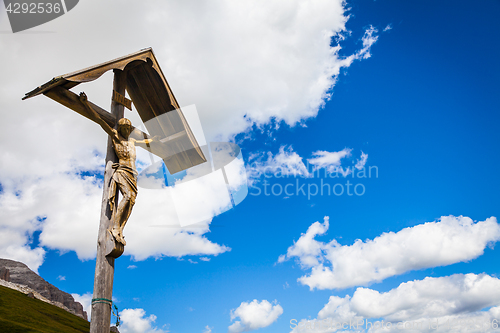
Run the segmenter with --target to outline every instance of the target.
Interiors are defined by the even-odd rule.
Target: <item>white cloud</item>
[[[376,41],[378,40],[378,36],[376,36],[378,30],[372,26],[370,26],[366,31],[362,39],[363,44],[363,48],[355,55],[357,60],[358,59],[366,59],[371,57],[371,53],[370,52],[371,48]]]
[[[456,274],[450,276],[434,278],[433,277],[401,283],[398,287],[382,293],[368,288],[357,288],[352,297],[348,295],[344,297],[330,296],[329,301],[319,312],[317,319],[311,321],[303,320],[300,328],[296,326],[293,332],[306,332],[305,327],[308,322],[312,328],[316,322],[316,328],[308,331],[313,332],[331,332],[327,326],[334,327],[340,323],[364,323],[358,327],[363,331],[374,332],[401,331],[397,324],[403,327],[407,322],[405,331],[412,332],[445,332],[452,331],[446,323],[455,328],[462,326],[460,331],[476,332],[495,331],[480,327],[472,327],[471,323],[491,323],[500,313],[500,280],[485,274]],[[376,329],[374,323],[381,320],[392,323],[393,328]],[[440,323],[438,328],[429,328],[429,324]],[[489,307],[489,311],[480,311]],[[424,324],[418,328],[418,324]]]
[[[379,282],[388,277],[402,274],[408,271],[446,265],[472,260],[483,254],[485,247],[492,244],[500,239],[500,226],[494,216],[481,222],[473,222],[469,217],[457,216],[442,217],[438,222],[430,222],[403,229],[396,233],[392,232],[384,233],[372,240],[362,241],[358,239],[351,245],[341,245],[335,240],[326,243],[315,240],[316,236],[325,234],[329,227],[328,217],[325,217],[324,223],[315,222],[308,229],[306,233],[301,235],[298,241],[288,249],[287,254],[279,257],[278,263],[296,257],[303,269],[311,268],[311,274],[298,278],[299,282],[313,289],[339,289]]]
[[[235,321],[227,330],[231,333],[237,333],[254,330],[266,327],[270,325],[277,320],[279,316],[283,313],[283,308],[275,302],[275,306],[266,300],[259,301],[255,299],[251,302],[242,302],[238,308],[231,310],[231,321],[232,321],[239,317],[240,320]]]
[[[92,308],[91,303],[93,297],[92,293],[88,292],[82,295],[81,295],[74,293],[71,294],[75,300],[75,301],[80,303],[82,306],[84,311],[86,311],[88,320],[90,321]]]
[[[308,229],[306,233],[301,235],[299,239],[293,246],[289,247],[286,255],[281,255],[278,260],[279,263],[283,262],[288,259],[294,257],[299,258],[301,266],[304,268],[308,268],[316,266],[323,262],[322,253],[324,244],[315,240],[315,236],[325,234],[329,227],[329,217],[324,217],[324,223],[322,224],[318,222],[313,223]]]
[[[135,269],[138,267],[135,265],[130,265],[126,268],[129,269]]]
[[[331,46],[331,38],[346,32],[345,25],[348,19],[343,0],[320,0],[312,4],[298,0],[283,2],[277,0],[265,1],[209,1],[203,6],[193,7],[190,3],[170,1],[154,1],[146,5],[128,1],[122,1],[120,13],[115,13],[113,4],[102,4],[92,0],[80,4],[70,13],[48,23],[38,29],[57,32],[37,39],[35,34],[1,36],[2,49],[11,49],[3,57],[12,60],[10,67],[4,65],[7,77],[22,78],[24,90],[19,88],[17,79],[4,95],[26,91],[54,76],[108,60],[152,45],[180,102],[184,105],[196,104],[203,113],[201,122],[206,124],[204,130],[212,140],[215,134],[225,137],[245,131],[251,123],[248,119],[260,125],[268,123],[272,119],[283,120],[291,125],[315,115],[326,100],[342,67],[348,67],[353,60],[363,58],[371,44],[375,30],[371,26],[363,38],[363,49],[346,58],[339,57],[340,45]],[[83,52],[74,47],[91,42],[100,52]],[[45,50],[49,44],[51,52],[45,52],[29,63],[23,63],[24,59],[31,59],[32,50]],[[61,50],[67,53],[66,59],[56,59],[52,56]],[[97,19],[91,28],[84,22],[89,15]],[[109,98],[109,86],[107,91],[100,92],[103,101]],[[32,86],[26,87],[26,78],[37,79]],[[8,23],[4,20],[1,30],[9,30]],[[75,33],[81,36],[79,41],[72,39]],[[109,37],[113,37],[113,48],[109,47]],[[143,23],[130,25],[130,20]],[[69,22],[75,23],[67,30]]]
[[[37,247],[33,249],[29,246],[30,240],[26,234],[26,230],[22,230],[20,225],[18,228],[7,228],[3,227],[0,231],[0,257],[18,261],[25,263],[33,271],[38,273],[39,266],[43,263],[45,251],[42,247]]]
[[[122,323],[119,329],[121,333],[166,333],[168,332],[153,326],[157,318],[154,314],[147,316],[145,311],[140,308],[135,309],[125,309],[120,312],[120,316]]]
[[[361,152],[360,160],[359,158],[356,163],[355,168],[359,170],[363,169],[366,164],[368,158],[368,154],[366,154],[363,152]]]
[[[175,214],[178,220],[178,224],[182,226],[186,226],[199,223],[205,221],[210,221],[214,216],[218,215],[232,207],[230,194],[222,170],[220,169],[201,177],[184,183],[174,185],[175,187],[162,190],[160,191],[170,191],[172,200],[175,206]],[[243,164],[241,169],[244,171]],[[152,190],[156,193],[159,191]],[[198,209],[193,209],[194,206]]]
[[[214,327],[209,327],[207,324],[203,332],[204,333],[212,333],[212,328]]]
[[[102,189],[92,176],[83,178],[78,175],[67,173],[58,173],[54,175],[22,182],[14,189],[5,188],[0,197],[0,238],[4,239],[0,244],[0,256],[24,262],[35,271],[43,261],[44,248],[40,247],[32,249],[25,245],[29,243],[28,234],[41,229],[39,237],[42,246],[63,251],[75,251],[79,258],[83,260],[95,258],[97,233]],[[155,200],[162,199],[167,202],[164,197],[158,198],[158,191],[140,189],[136,205],[125,230],[125,236],[130,241],[127,246],[126,254],[131,255],[139,261],[151,256],[160,257],[164,255],[175,256],[207,254],[216,255],[229,250],[229,248],[211,242],[203,236],[209,229],[207,222],[201,227],[180,229],[178,225],[169,225],[165,222],[172,215],[172,211],[164,213],[170,206],[166,203],[161,205]],[[152,228],[151,225],[160,225]],[[42,218],[43,222],[38,221]]]
[[[96,172],[102,170],[106,135],[99,126],[43,96],[21,102],[23,94],[56,76],[121,56],[151,45],[181,105],[196,104],[208,140],[226,139],[249,129],[252,124],[263,126],[273,119],[293,125],[316,115],[326,101],[342,67],[347,67],[356,59],[365,58],[376,38],[374,29],[369,29],[363,38],[363,49],[345,58],[339,57],[340,45],[331,47],[331,38],[345,32],[346,14],[343,0],[322,0],[311,3],[300,1],[213,1],[194,7],[189,2],[167,1],[153,1],[146,4],[133,1],[121,1],[119,13],[114,4],[89,0],[78,4],[71,12],[23,34],[0,34],[0,48],[5,51],[0,54],[0,122],[4,126],[0,134],[0,183],[3,189],[0,195],[0,256],[24,262],[36,271],[43,261],[45,251],[43,247],[65,251],[75,251],[80,259],[94,257],[101,195],[99,183],[80,176],[82,171]],[[218,254],[228,250],[225,246],[210,242],[204,235],[209,231],[208,221],[199,229],[149,228],[150,224],[166,224],[158,218],[164,211],[164,196],[140,191],[134,211],[125,231],[128,243],[126,253],[140,259],[150,256],[198,254]],[[92,101],[108,110],[112,73],[107,73],[98,80],[75,88],[75,93],[84,90]],[[40,230],[40,245],[32,246],[32,234]],[[134,112],[126,114],[135,125],[140,125],[140,118]],[[7,20],[0,20],[0,31],[10,30]],[[94,52],[82,50],[81,45],[92,45]],[[148,155],[138,152],[139,159],[149,160]],[[94,17],[93,25],[87,25],[88,17]],[[39,34],[35,31],[49,31],[54,33]]]
[[[182,176],[176,175],[174,179],[167,180],[170,187],[166,187],[163,173],[160,169],[164,162],[160,160],[145,168],[139,175],[138,186],[145,189],[141,191],[141,196],[150,196],[146,203],[149,207],[145,214],[151,214],[154,210],[163,212],[158,215],[169,216],[167,220],[169,224],[183,227],[196,224],[206,224],[214,217],[232,208],[244,200],[248,192],[246,172],[244,162],[239,147],[234,143],[212,143],[210,147],[204,146],[207,162],[188,169]],[[164,201],[173,202],[173,206],[166,210]]]
[[[330,96],[328,92],[333,86],[342,67],[348,67],[357,56],[343,58],[339,57],[340,46],[330,46],[330,38],[345,31],[345,24],[348,18],[342,1],[317,1],[312,5],[302,1],[241,1],[235,2],[225,1],[194,12],[190,7],[189,23],[193,20],[198,24],[190,26],[190,40],[186,41],[181,35],[170,40],[179,56],[175,56],[170,47],[163,50],[170,60],[167,72],[176,73],[172,80],[179,88],[182,98],[194,103],[210,112],[201,118],[210,124],[208,132],[217,127],[227,134],[243,132],[254,121],[258,125],[266,124],[272,119],[285,121],[290,125],[316,115],[318,110]],[[165,29],[183,27],[187,24],[185,16],[179,15],[166,24]],[[182,13],[188,10],[183,4],[164,9]],[[153,23],[165,22],[161,15],[155,15]],[[199,57],[200,49],[205,52],[205,57]]]
[[[249,177],[253,179],[261,176],[268,177],[276,176],[280,177],[289,175],[307,177],[310,175],[306,166],[303,162],[302,157],[295,152],[291,146],[281,146],[278,154],[274,155],[270,152],[263,154],[250,156],[249,161],[249,170],[248,168]],[[265,158],[267,154],[267,160]]]
[[[90,259],[95,257],[95,242],[97,236],[100,206],[100,201],[102,194],[102,190],[93,177],[80,178],[80,175],[60,173],[49,177],[44,177],[39,181],[30,183],[27,189],[32,197],[32,205],[27,212],[37,212],[37,216],[45,216],[40,237],[40,243],[48,248],[60,250],[64,252],[74,250],[80,259]]]
[[[305,165],[303,158],[294,151],[292,146],[282,145],[278,153],[274,155],[270,152],[251,155],[249,158],[249,164],[247,168],[247,172],[251,182],[262,176],[268,178],[275,177],[279,178],[288,176],[313,177],[315,176],[314,172],[324,168],[328,173],[339,173],[345,177],[353,172],[355,167],[359,170],[363,169],[367,161],[368,155],[362,152],[360,157],[354,167],[343,167],[341,162],[351,156],[352,149],[348,148],[336,152],[318,151],[312,153],[313,157],[308,159]],[[312,165],[312,171],[311,169],[308,165]]]
[[[129,254],[133,256],[135,260],[143,260],[151,256],[157,257],[166,256],[171,256],[178,257],[188,255],[217,255],[230,250],[229,247],[211,242],[203,235],[209,232],[209,221],[182,228],[179,225],[174,203],[171,199],[171,194],[168,189],[162,190],[150,190],[141,188],[137,197],[135,207],[124,231],[127,242],[127,246],[125,254]]]
[[[329,302],[318,314],[319,320],[329,317],[336,318],[338,312],[344,304],[348,305],[350,311],[365,318],[384,318],[390,321],[416,320],[423,318],[432,318],[455,314],[472,312],[493,306],[500,306],[500,280],[485,274],[457,274],[439,278],[427,277],[422,280],[411,281],[400,284],[397,288],[381,293],[376,290],[358,287],[349,301],[349,296],[342,298],[335,296],[331,296]]]
[[[337,152],[317,151],[312,154],[315,156],[307,161],[314,166],[314,171],[322,168],[326,169],[330,173],[334,173],[339,172],[345,176],[350,172],[348,168],[347,172],[343,170],[341,166],[341,160],[346,157],[351,156],[352,149],[346,148],[342,150]]]

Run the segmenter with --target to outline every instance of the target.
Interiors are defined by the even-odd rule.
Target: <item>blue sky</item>
[[[134,18],[133,25],[138,32],[148,26],[162,27],[161,18],[170,19],[174,8],[186,23],[174,33],[167,28],[143,40],[133,34],[130,45],[120,38],[109,43],[116,49],[109,50],[104,40],[97,40],[100,31],[107,33],[105,21],[92,28],[75,27],[63,32],[63,17],[33,30],[54,32],[10,35],[5,13],[0,13],[3,61],[2,121],[44,135],[43,131],[19,116],[7,115],[9,109],[46,121],[37,112],[52,112],[46,117],[48,131],[63,127],[59,122],[68,120],[75,130],[74,136],[98,133],[82,156],[102,156],[104,136],[98,127],[41,97],[20,103],[21,95],[54,76],[117,57],[152,45],[180,103],[195,104],[211,138],[226,136],[240,145],[249,173],[255,160],[260,166],[294,168],[297,164],[279,164],[276,158],[297,155],[305,165],[320,151],[331,153],[350,149],[350,155],[323,167],[353,167],[363,153],[368,155],[364,168],[376,167],[379,177],[361,178],[287,177],[248,177],[253,187],[244,202],[213,219],[201,235],[212,243],[229,247],[230,251],[169,256],[168,244],[154,255],[148,252],[138,261],[139,250],[116,260],[113,298],[119,309],[143,309],[145,313],[140,320],[128,313],[126,332],[196,332],[224,332],[237,321],[263,332],[291,332],[290,320],[345,319],[336,311],[319,313],[333,296],[344,299],[354,318],[369,320],[403,318],[410,320],[444,318],[499,318],[500,294],[498,255],[499,225],[493,217],[499,217],[499,112],[500,65],[498,61],[500,33],[498,27],[500,1],[365,1],[348,1],[343,12],[331,20],[348,19],[343,30],[336,32],[330,46],[341,46],[334,64],[359,53],[370,29],[377,39],[361,57],[340,68],[335,82],[321,86],[323,106],[304,111],[298,106],[311,104],[305,85],[316,63],[306,59],[316,44],[293,45],[297,63],[279,75],[287,90],[240,92],[237,85],[253,87],[245,79],[263,87],[277,77],[254,77],[217,57],[218,40],[200,39],[196,18],[204,18],[198,24],[214,24],[214,35],[239,23],[222,16],[223,29],[199,11],[215,12],[227,5],[223,2],[207,2],[204,9],[172,6],[152,14],[149,7]],[[406,248],[415,265],[381,279],[369,278],[367,282],[332,289],[324,279],[313,288],[297,280],[311,274],[311,266],[305,262],[313,257],[327,266],[340,254],[326,244],[335,239],[339,246],[351,246],[358,240],[368,242],[386,233],[404,230],[421,230],[417,244],[402,236],[396,239],[396,249]],[[38,271],[42,277],[62,290],[84,296],[92,291],[95,261],[84,249],[54,239],[41,221],[16,232],[26,236],[23,246],[44,251]],[[36,153],[21,146],[19,156],[8,153],[14,139],[4,135],[0,200],[4,220],[17,214],[9,209],[31,207],[36,216],[42,209],[21,202],[36,183],[45,178],[57,181],[62,173],[90,170],[92,175],[102,172],[98,162],[89,166],[72,160],[56,175],[27,169],[16,173],[10,164],[23,162],[27,155],[36,166]],[[360,304],[370,304],[360,292],[370,289],[385,294],[407,282],[433,278],[434,288],[458,286],[463,273],[488,282],[477,298],[456,292],[414,302],[415,317],[397,317],[397,310],[382,311],[396,300],[386,295],[379,317],[370,317]],[[364,195],[274,195],[254,195],[257,187],[263,191],[264,181],[281,188],[289,184],[319,185],[322,180],[332,185],[361,184]],[[78,55],[75,49],[67,49],[71,56],[59,65],[42,45],[59,45],[56,36],[68,41],[77,32],[104,49],[102,57]],[[293,255],[293,246],[315,221],[321,223],[329,216],[329,227],[307,243],[313,247],[323,243],[321,252],[306,252],[312,247],[300,249]],[[31,42],[43,55],[34,73],[25,71],[21,78],[5,66],[6,60],[16,69],[22,65],[16,54],[26,61],[36,56],[24,53]],[[248,63],[259,74],[272,72],[274,60],[281,67],[278,50],[262,47],[262,62]],[[368,259],[390,270],[398,271],[397,253],[388,252],[385,264],[370,256],[371,250],[352,257],[352,268],[359,264],[354,258]],[[254,301],[270,318],[245,322],[245,304]],[[242,43],[281,31],[278,23],[255,30],[255,37],[246,29]],[[439,304],[441,299],[463,305],[460,311],[442,307],[440,311],[418,312],[432,302]],[[236,129],[231,132],[207,120],[214,109],[214,119],[231,119]],[[301,23],[286,31],[300,39],[301,33],[321,34]],[[0,245],[0,256],[20,260],[36,256],[29,251],[22,257]],[[201,72],[199,82],[182,81],[195,76],[188,68],[200,69],[216,64],[214,72]],[[265,15],[288,18],[279,2],[274,2]],[[444,230],[443,238],[435,237],[441,218],[449,216],[451,228]],[[69,15],[81,20],[91,5],[79,4]],[[213,80],[218,96],[209,98],[203,88]],[[66,163],[63,154],[57,154],[45,166]],[[292,101],[276,112],[275,96]],[[468,227],[460,227],[460,215],[477,222]],[[168,39],[178,46],[179,55],[165,49]],[[234,58],[241,56],[238,47],[229,45],[225,52],[234,52]],[[107,95],[96,94],[101,106],[107,108]],[[436,229],[417,229],[427,222],[435,222]],[[446,259],[455,256],[459,249],[465,249],[463,259]],[[13,227],[8,223],[0,224],[7,236]],[[134,5],[127,2],[125,12],[133,16]],[[255,123],[242,126],[243,113]],[[84,193],[99,193],[97,187],[85,188]],[[340,268],[333,272],[347,281]],[[230,104],[213,104],[218,100],[230,100]],[[465,242],[453,248],[453,239]],[[132,325],[147,322],[143,330]],[[16,200],[8,194],[21,191]],[[278,263],[279,257],[288,253],[287,259]],[[436,252],[426,258],[425,249]],[[203,55],[183,58],[186,53]],[[146,319],[151,315],[156,316],[156,322]],[[444,279],[455,275],[454,283]],[[95,238],[84,241],[95,245]],[[231,320],[231,313],[242,314]],[[70,208],[64,218],[72,217]],[[259,66],[271,66],[261,72]],[[379,239],[380,247],[388,245]],[[476,234],[471,227],[481,228]]]

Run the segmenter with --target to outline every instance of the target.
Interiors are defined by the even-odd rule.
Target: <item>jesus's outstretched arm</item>
[[[89,104],[88,101],[86,94],[82,91],[79,96],[79,99],[89,112],[95,122],[96,122],[102,127],[105,132],[113,138],[113,140],[118,140],[119,142],[119,138],[116,131],[107,124],[100,116],[97,112],[95,112]]]

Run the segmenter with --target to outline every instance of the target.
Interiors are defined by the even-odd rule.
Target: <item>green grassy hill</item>
[[[57,307],[39,300],[33,299],[22,293],[2,286],[0,286],[0,332],[5,333],[54,333],[58,332],[63,333],[88,333],[90,329],[90,323],[85,320]]]

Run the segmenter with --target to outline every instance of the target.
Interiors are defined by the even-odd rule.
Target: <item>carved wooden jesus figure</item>
[[[135,164],[136,158],[136,145],[146,148],[146,145],[157,140],[157,138],[141,140],[137,140],[128,137],[133,130],[130,120],[123,118],[118,121],[118,126],[117,130],[111,128],[88,104],[87,97],[83,91],[80,95],[80,101],[85,105],[87,109],[93,116],[95,122],[97,122],[112,139],[113,148],[119,160],[118,163],[114,163],[112,167],[114,170],[109,188],[109,198],[110,208],[113,213],[111,219],[113,226],[110,231],[116,240],[126,246],[123,234],[123,230],[133,208],[137,194],[137,173]],[[123,197],[116,208],[116,199],[117,187]]]

